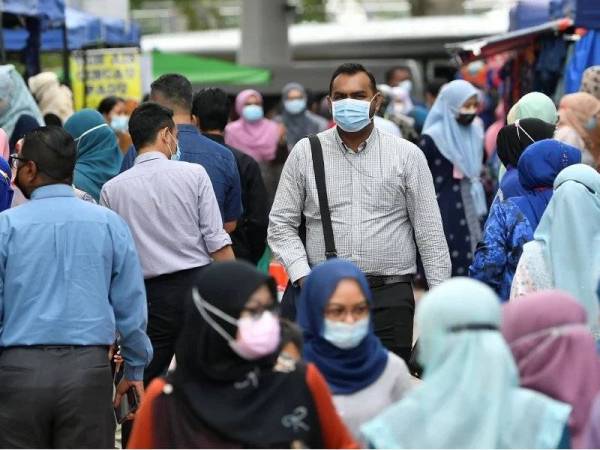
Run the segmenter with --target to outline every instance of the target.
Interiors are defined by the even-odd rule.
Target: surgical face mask
[[[399,83],[397,87],[399,87],[406,90],[409,94],[412,91],[413,85],[412,81],[407,79]]]
[[[470,125],[474,120],[476,116],[477,111],[476,107],[467,108],[461,107],[458,112],[456,119],[459,124],[466,126]]]
[[[300,99],[284,100],[284,106],[285,110],[290,114],[294,115],[302,113],[306,108],[307,103],[305,98],[298,98]]]
[[[352,323],[340,322],[325,319],[324,323],[323,338],[335,346],[341,349],[351,349],[357,347],[364,339],[367,335],[369,330],[369,316]]]
[[[262,106],[258,105],[245,105],[242,111],[242,116],[246,121],[251,122],[255,122],[261,120],[264,116],[264,112]]]
[[[332,108],[333,118],[336,124],[343,130],[347,132],[357,132],[363,129],[371,123],[370,107],[372,102],[375,97],[370,101],[365,101],[348,98],[332,102]]]
[[[197,289],[193,288],[193,299],[196,307],[206,322],[227,341],[234,352],[244,359],[249,360],[255,360],[274,353],[278,347],[280,342],[280,324],[277,316],[269,311],[264,311],[259,317],[244,317],[237,320],[205,301],[200,295]],[[237,338],[231,336],[208,314],[211,313],[232,325],[236,325],[238,329]]]
[[[124,115],[117,115],[112,118],[110,126],[114,131],[119,133],[123,133],[127,132],[128,128],[128,120],[129,120],[128,116]]]
[[[175,141],[176,142],[174,151],[169,148],[171,155],[170,159],[174,161],[176,161],[180,160],[181,156],[181,153],[178,140],[172,135],[171,135]]]

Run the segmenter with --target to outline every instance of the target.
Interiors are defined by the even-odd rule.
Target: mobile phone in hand
[[[136,389],[132,386],[127,390],[126,394],[122,397],[120,405],[118,407],[114,408],[115,412],[115,416],[118,424],[122,424],[126,421],[129,414],[135,413],[138,408],[140,403],[138,394]]]

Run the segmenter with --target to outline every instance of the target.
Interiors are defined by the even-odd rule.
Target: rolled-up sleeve
[[[411,155],[406,171],[406,198],[409,216],[413,226],[415,239],[422,261],[427,281],[430,288],[440,284],[451,276],[451,262],[447,243],[445,237],[439,207],[437,201],[432,177],[425,155],[416,147]]]
[[[268,233],[268,243],[275,257],[283,263],[293,283],[311,273],[305,248],[299,236],[298,232],[304,207],[305,191],[305,173],[306,165],[304,156],[309,148],[309,139],[302,139],[295,146],[285,163],[270,215]]]
[[[198,210],[199,228],[208,251],[211,254],[216,252],[232,243],[230,237],[223,228],[223,222],[217,200],[210,180],[204,168],[198,165],[193,165],[198,173]]]
[[[111,213],[112,219],[109,223],[113,244],[113,257],[112,276],[109,297],[115,316],[117,330],[120,336],[121,352],[125,362],[124,375],[127,380],[139,381],[143,379],[144,369],[152,359],[153,351],[151,343],[146,333],[147,321],[148,316],[146,295],[142,271],[133,238],[126,223],[115,214]]]

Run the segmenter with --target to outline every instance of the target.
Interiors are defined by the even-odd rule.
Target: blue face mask
[[[174,139],[176,140],[176,148],[174,153],[171,149],[171,158],[169,158],[173,161],[179,161],[181,157],[181,153],[178,140]]]
[[[338,322],[325,319],[324,323],[323,338],[338,348],[346,350],[357,347],[364,339],[367,335],[369,330],[369,317],[368,316],[351,324],[344,322]]]
[[[347,132],[357,132],[363,129],[370,124],[372,119],[370,115],[370,106],[372,101],[365,101],[348,98],[342,100],[334,101],[332,104],[332,112],[335,123],[343,130]]]
[[[245,105],[242,111],[242,116],[246,121],[250,122],[254,122],[258,121],[264,117],[264,112],[262,106],[258,105]]]
[[[125,115],[117,115],[112,118],[110,126],[115,132],[119,132],[122,133],[127,132],[128,128],[128,117]]]
[[[295,115],[302,113],[306,109],[307,101],[303,98],[299,98],[301,99],[296,99],[284,101],[284,107],[286,111],[290,114]]]

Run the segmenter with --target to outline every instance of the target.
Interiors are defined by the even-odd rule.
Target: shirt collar
[[[140,155],[135,158],[134,165],[138,165],[137,164],[146,162],[159,159],[167,159],[167,158],[162,152],[156,151],[149,151],[151,152],[147,152]]]
[[[65,184],[53,184],[51,185],[42,186],[34,190],[31,196],[31,200],[35,200],[48,198],[61,197],[74,197],[75,195],[73,187],[69,185]]]
[[[179,132],[189,132],[198,133],[199,135],[200,132],[196,126],[192,124],[178,124],[176,125],[178,133]]]
[[[360,144],[356,153],[360,153],[370,148],[375,141],[377,137],[377,129],[378,128],[374,127],[370,135],[364,142]],[[355,153],[354,150],[349,147],[344,143],[339,134],[337,127],[336,126],[335,132],[336,138],[347,152]]]

